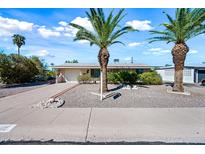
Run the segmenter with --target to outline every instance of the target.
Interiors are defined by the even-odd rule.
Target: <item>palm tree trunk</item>
[[[173,91],[182,92],[184,92],[183,81],[183,74],[184,64],[186,57],[186,55],[189,50],[188,46],[184,43],[176,43],[173,49],[172,48],[173,62],[175,66],[174,82]]]
[[[103,82],[102,91],[104,92],[108,91],[107,80],[107,67],[109,60],[109,56],[110,56],[108,51],[107,48],[101,48],[98,55],[98,60],[100,64],[101,70],[103,74]]]
[[[20,55],[20,47],[18,47],[18,55]]]

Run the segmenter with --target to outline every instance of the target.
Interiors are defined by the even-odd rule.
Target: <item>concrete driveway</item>
[[[0,99],[0,124],[16,124],[16,127],[9,132],[6,133],[0,132],[0,141],[3,142],[11,143],[11,141],[50,141],[76,143],[105,143],[109,142],[120,143],[140,143],[144,142],[149,143],[157,142],[170,143],[205,143],[205,108],[69,108],[47,109],[43,110],[31,108],[31,105],[41,100],[49,97],[73,85],[69,84],[56,84],[26,92]]]
[[[24,92],[9,96],[1,98],[0,99],[0,112],[4,111],[5,110],[12,108],[16,108],[27,107],[32,104],[38,103],[38,102],[48,98],[66,89],[75,85],[77,84],[66,83],[62,83],[60,84],[54,84],[46,86],[32,90]]]

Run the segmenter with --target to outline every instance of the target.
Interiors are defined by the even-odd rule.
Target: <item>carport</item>
[[[198,79],[198,83],[202,82],[202,80],[205,80],[205,69],[198,69],[197,71]]]

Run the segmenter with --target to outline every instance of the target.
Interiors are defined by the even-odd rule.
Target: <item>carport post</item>
[[[100,85],[100,99],[102,102],[103,98],[103,74],[101,69],[100,74],[100,80],[101,78]]]

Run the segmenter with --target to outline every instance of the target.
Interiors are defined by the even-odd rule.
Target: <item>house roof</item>
[[[205,69],[205,64],[193,64],[191,65],[185,65],[184,68],[188,68],[201,69]],[[170,66],[166,67],[161,67],[158,69],[170,69],[175,67],[173,66]]]
[[[53,66],[52,68],[100,68],[99,64],[93,63],[95,64],[81,63],[66,63],[62,65]],[[116,63],[112,64],[108,64],[108,68],[112,68],[110,69],[115,68],[151,68],[150,66],[143,64],[122,63]]]

